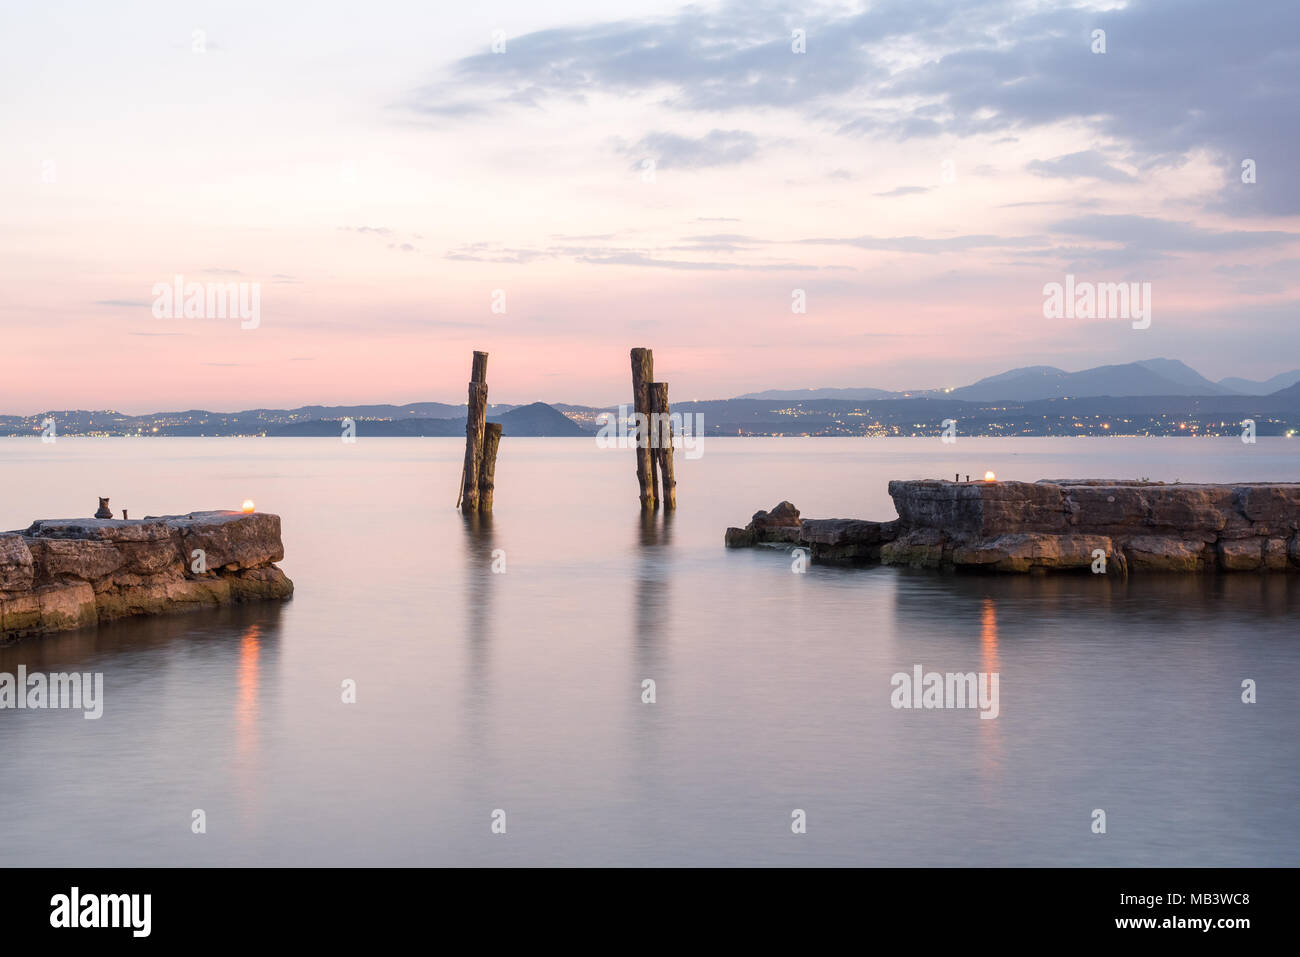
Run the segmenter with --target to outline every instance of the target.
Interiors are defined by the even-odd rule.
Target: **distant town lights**
[[[243,501],[242,510],[244,514],[253,514],[255,510],[255,503],[250,499]]]

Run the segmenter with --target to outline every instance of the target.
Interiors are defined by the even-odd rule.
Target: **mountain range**
[[[1236,434],[1245,418],[1256,421],[1259,435],[1288,435],[1300,430],[1300,369],[1259,381],[1233,377],[1213,382],[1178,360],[1159,358],[1069,372],[1053,366],[1021,366],[959,388],[902,392],[871,388],[833,388],[763,391],[731,399],[673,402],[673,411],[691,417],[702,415],[706,435],[929,435],[948,418],[958,420],[965,435],[1147,435]],[[464,436],[466,405],[422,401],[405,405],[307,406],[291,409],[258,409],[227,413],[202,410],[131,415],[113,411],[63,410],[28,416],[0,415],[0,436],[40,436],[52,419],[58,435],[201,436],[340,436],[346,419],[353,420],[356,436]],[[587,436],[598,430],[602,415],[618,408],[535,402],[527,405],[494,404],[488,407],[488,420],[501,422],[504,435],[519,437]]]
[[[1156,358],[1127,364],[1109,365],[1071,372],[1052,366],[1033,366],[1017,368],[981,379],[969,385],[949,390],[890,391],[873,388],[850,388],[791,390],[771,390],[743,395],[739,399],[783,400],[833,399],[858,400],[945,397],[973,401],[1031,401],[1050,398],[1081,398],[1107,396],[1162,396],[1269,395],[1300,382],[1300,368],[1262,381],[1233,377],[1213,382],[1179,360]]]

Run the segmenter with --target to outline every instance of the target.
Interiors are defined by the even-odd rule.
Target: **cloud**
[[[850,93],[869,75],[886,76],[886,71],[865,58],[853,34],[842,30],[845,21],[818,16],[792,16],[762,3],[735,2],[708,10],[689,6],[672,17],[618,21],[577,27],[548,29],[509,39],[506,54],[481,53],[456,62],[448,79],[414,90],[403,102],[415,112],[444,119],[521,103],[531,107],[553,98],[578,99],[594,93],[643,94],[660,97],[669,105],[682,110],[712,110],[806,103],[828,93]],[[793,27],[808,29],[808,55],[795,55],[790,48]],[[479,91],[467,99],[465,89]]]
[[[946,238],[931,238],[915,236],[891,237],[864,236],[843,238],[809,238],[796,241],[802,244],[833,245],[849,246],[860,249],[929,254],[934,254],[984,248],[1019,247],[1040,245],[1045,241],[1038,237],[1003,237],[992,235],[973,234]]]
[[[408,242],[397,242],[401,238],[399,233],[389,227],[376,227],[364,226],[360,227],[342,226],[341,230],[393,240],[387,243],[387,249],[395,251],[408,252],[416,251],[416,247]],[[291,279],[287,281],[297,281]]]
[[[138,308],[151,309],[153,302],[152,300],[112,299],[98,300],[93,303],[97,305],[119,308]]]
[[[922,194],[930,191],[934,187],[906,186],[901,186],[887,191],[874,193],[873,195],[879,197],[897,197],[911,195]]]
[[[447,78],[413,91],[402,102],[416,113],[451,118],[512,108],[536,108],[553,99],[581,101],[598,94],[635,98],[687,113],[780,109],[842,133],[896,139],[986,136],[1006,143],[1032,128],[1072,123],[1124,148],[1140,172],[1178,165],[1199,150],[1221,165],[1223,181],[1211,205],[1231,214],[1300,214],[1300,178],[1289,174],[1300,145],[1300,4],[1285,0],[1233,4],[1215,0],[1136,0],[1102,10],[1089,3],[998,0],[878,0],[862,11],[789,12],[774,3],[736,1],[708,10],[692,5],[671,16],[543,30],[510,39],[506,55],[480,54],[455,62]],[[1039,176],[1087,176],[1120,183],[1125,173],[1084,151],[1035,164]],[[807,30],[807,54],[791,53],[789,32],[796,26]],[[1257,183],[1240,183],[1240,163],[1247,158],[1257,161]],[[1089,49],[1094,28],[1107,31],[1107,52],[1096,55]]]
[[[554,254],[545,250],[506,248],[494,243],[474,243],[455,248],[446,253],[445,258],[456,261],[521,264],[526,264],[540,259],[549,258]]]
[[[628,252],[615,254],[582,256],[576,257],[577,261],[597,265],[614,265],[637,266],[680,270],[703,271],[802,271],[815,270],[819,267],[795,263],[778,263],[756,264],[654,259],[641,253]]]
[[[1086,150],[1056,157],[1050,160],[1035,160],[1026,165],[1026,170],[1043,177],[1071,179],[1088,178],[1111,182],[1133,182],[1135,178],[1122,170],[1109,164],[1100,152],[1093,150]]]
[[[386,227],[377,227],[363,226],[359,227],[345,226],[340,227],[340,229],[361,234],[377,235],[383,237],[391,237],[396,235],[393,229]]]
[[[715,129],[701,137],[695,138],[667,132],[650,132],[634,145],[620,147],[620,152],[634,158],[633,169],[640,168],[644,158],[654,159],[656,169],[698,169],[738,164],[754,158],[758,149],[758,138],[748,131]]]
[[[1190,223],[1129,214],[1092,214],[1058,221],[1050,226],[1052,231],[1096,240],[1167,251],[1221,252],[1270,247],[1300,240],[1300,233],[1277,230],[1219,230],[1203,227]]]

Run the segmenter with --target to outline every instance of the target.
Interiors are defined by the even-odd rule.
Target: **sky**
[[[488,350],[492,402],[618,403],[629,393],[629,347],[653,347],[657,374],[684,401],[776,388],[869,386],[890,389],[955,387],[1015,366],[1049,364],[1071,370],[1169,355],[1212,377],[1264,378],[1300,365],[1300,178],[1300,5],[1290,0],[1134,0],[1128,3],[902,0],[852,4],[603,2],[355,3],[54,2],[0,7],[0,289],[0,413],[103,407],[129,412],[464,399],[472,349]],[[1138,330],[1127,318],[1045,318],[1044,285],[1075,281],[1151,283],[1151,325]],[[213,315],[156,317],[160,289],[181,275],[184,283],[257,285],[257,323]]]

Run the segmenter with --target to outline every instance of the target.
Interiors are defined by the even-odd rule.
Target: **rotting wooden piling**
[[[487,352],[474,351],[471,378],[468,387],[466,430],[466,445],[461,502],[465,511],[477,511],[479,507],[480,491],[479,480],[484,441],[488,388],[486,381]]]
[[[486,423],[484,427],[482,454],[479,470],[478,487],[479,491],[478,508],[479,512],[491,512],[493,505],[494,482],[496,458],[502,431],[501,423]]]
[[[636,430],[637,466],[637,476],[640,489],[640,501],[642,509],[652,509],[656,507],[655,475],[656,471],[654,453],[650,446],[650,417],[651,411],[650,384],[653,379],[653,352],[647,348],[633,348],[630,352],[635,416],[634,423],[640,423]]]
[[[668,382],[653,382],[649,385],[651,412],[650,427],[653,453],[657,459],[660,484],[659,500],[665,509],[676,509],[676,488],[673,454],[673,434],[668,396]]]

